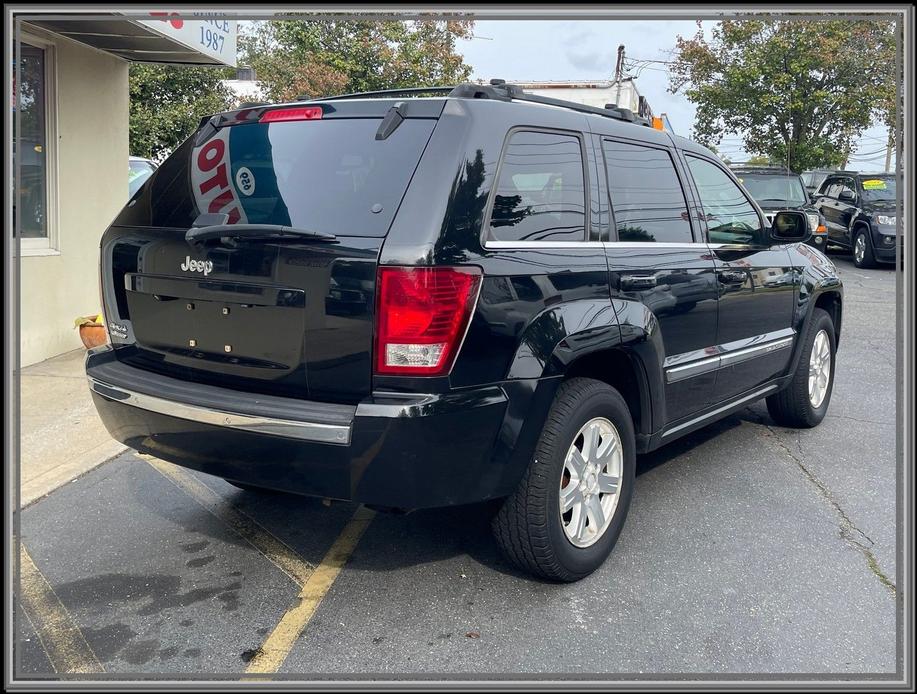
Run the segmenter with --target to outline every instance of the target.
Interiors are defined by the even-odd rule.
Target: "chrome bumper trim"
[[[352,426],[332,425],[312,422],[272,418],[225,411],[173,401],[129,390],[88,377],[90,389],[97,394],[109,400],[156,413],[210,425],[254,432],[260,434],[328,444],[350,445]]]

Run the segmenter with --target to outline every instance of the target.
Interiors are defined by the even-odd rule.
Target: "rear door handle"
[[[639,290],[653,288],[657,286],[657,278],[653,275],[626,275],[621,278],[621,288],[628,290]]]

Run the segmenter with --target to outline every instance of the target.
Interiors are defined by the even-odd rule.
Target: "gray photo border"
[[[164,691],[190,689],[219,690],[235,688],[297,690],[308,689],[363,690],[369,686],[385,690],[440,688],[469,690],[555,688],[564,681],[579,689],[612,689],[671,690],[694,689],[701,683],[710,689],[913,690],[913,608],[913,457],[914,273],[914,245],[908,240],[897,266],[896,364],[899,377],[896,388],[897,460],[896,557],[897,613],[897,673],[886,675],[797,675],[688,673],[671,675],[606,674],[586,675],[491,676],[487,679],[460,675],[410,675],[403,679],[377,673],[345,679],[341,676],[313,674],[311,681],[277,673],[270,682],[244,680],[240,673],[208,674],[205,679],[174,680],[148,673],[131,673],[106,676],[69,676],[59,679],[16,679],[14,649],[17,628],[15,590],[19,584],[20,491],[19,482],[19,361],[19,235],[12,236],[12,181],[19,179],[9,148],[5,163],[5,256],[4,387],[6,486],[4,518],[10,531],[4,534],[5,637],[9,648],[4,652],[5,689],[41,691],[62,690]],[[204,9],[242,20],[280,18],[287,13],[335,14],[337,19],[409,19],[434,14],[453,19],[504,20],[566,19],[571,20],[635,20],[752,18],[765,13],[778,18],[817,20],[826,13],[824,5],[697,5],[623,6],[579,5],[552,6],[478,5],[277,5],[268,11],[258,6],[177,4],[168,7],[181,13]],[[914,180],[914,120],[903,116],[913,114],[915,8],[907,4],[879,4],[870,6],[846,6],[831,13],[854,19],[894,18],[898,31],[897,67],[904,80],[900,83],[896,133],[897,174],[905,181]],[[12,79],[13,56],[19,44],[21,22],[30,18],[80,19],[92,12],[123,13],[126,20],[161,7],[97,5],[15,5],[5,5],[5,74],[8,86]],[[914,210],[914,185],[906,189],[899,185],[900,204]],[[12,144],[13,118],[6,119],[5,143]],[[10,88],[4,96],[7,113],[13,108]]]

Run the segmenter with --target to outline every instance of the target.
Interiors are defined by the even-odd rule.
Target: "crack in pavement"
[[[796,434],[796,446],[799,456],[780,438],[779,433],[758,414],[749,408],[745,408],[763,428],[767,430],[768,434],[785,453],[797,466],[822,497],[834,510],[840,519],[839,528],[839,537],[852,547],[863,555],[871,572],[875,575],[884,586],[889,589],[893,596],[897,596],[897,589],[894,583],[882,570],[871,548],[875,545],[874,541],[855,525],[828,487],[811,471],[807,468],[802,459],[805,455],[799,433]]]
[[[842,415],[833,415],[829,414],[824,416],[827,418],[833,418],[849,420],[861,423],[867,423],[877,425],[892,426],[896,426],[896,421],[881,421],[866,419],[862,419],[854,417]]]

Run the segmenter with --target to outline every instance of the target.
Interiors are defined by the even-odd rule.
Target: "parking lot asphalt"
[[[841,254],[833,255],[845,284],[845,313],[831,406],[826,420],[814,430],[796,431],[774,425],[761,402],[638,460],[638,479],[628,522],[610,559],[595,574],[577,584],[559,585],[532,580],[502,560],[489,534],[490,505],[392,515],[361,516],[355,505],[239,490],[220,480],[126,452],[21,511],[23,581],[16,658],[17,677],[59,677],[68,672],[149,673],[164,677],[244,677],[245,670],[298,678],[335,676],[546,675],[594,677],[649,674],[734,673],[888,675],[896,672],[896,432],[895,269],[859,270]]]

